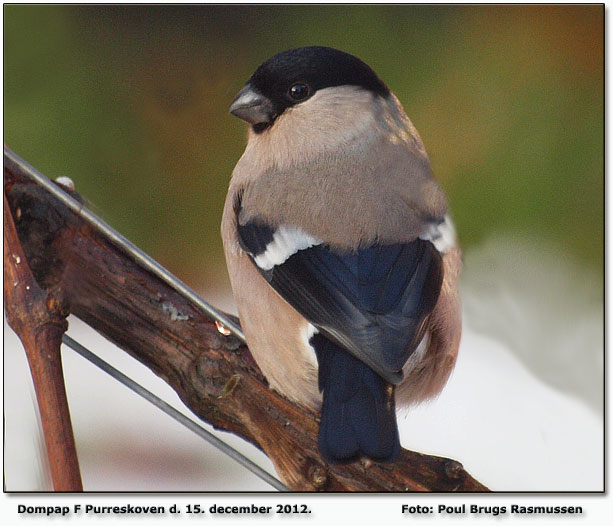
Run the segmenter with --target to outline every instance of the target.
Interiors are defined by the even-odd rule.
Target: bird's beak
[[[228,111],[235,116],[253,125],[267,123],[271,123],[274,118],[274,109],[271,101],[266,97],[257,92],[254,88],[248,84],[237,94]]]

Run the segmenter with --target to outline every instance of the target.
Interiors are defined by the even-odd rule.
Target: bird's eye
[[[289,96],[292,100],[299,101],[303,100],[308,97],[310,93],[310,89],[308,85],[303,83],[296,83],[290,87],[289,92],[288,91]]]

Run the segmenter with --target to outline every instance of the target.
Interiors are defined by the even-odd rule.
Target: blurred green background
[[[70,176],[97,213],[189,284],[202,292],[228,287],[218,228],[230,172],[245,147],[246,125],[226,113],[231,100],[257,66],[274,53],[296,46],[319,44],[336,47],[356,55],[372,66],[400,98],[424,140],[436,175],[447,192],[463,249],[469,250],[495,234],[522,236],[537,244],[542,240],[578,262],[591,278],[602,281],[604,242],[604,127],[603,50],[604,8],[600,6],[327,6],[136,6],[4,5],[4,142],[49,177]]]

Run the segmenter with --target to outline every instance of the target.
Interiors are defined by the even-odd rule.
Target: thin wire
[[[104,234],[109,240],[129,254],[131,258],[137,262],[143,267],[155,275],[192,302],[209,317],[219,322],[243,342],[245,342],[245,336],[240,326],[231,319],[205,301],[186,285],[157,262],[122,235],[107,224],[100,218],[69,195],[21,158],[5,146],[4,151],[4,156],[17,165],[24,174],[45,189],[98,231]]]
[[[283,483],[260,467],[252,461],[183,414],[169,404],[152,393],[145,388],[128,377],[77,342],[65,333],[62,339],[64,344],[120,382],[160,409],[240,464],[279,491],[290,491]]]

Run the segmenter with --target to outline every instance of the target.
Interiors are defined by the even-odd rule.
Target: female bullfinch
[[[328,462],[349,462],[364,457],[377,461],[394,461],[400,450],[395,404],[414,404],[440,393],[455,363],[461,332],[461,314],[457,285],[462,259],[443,192],[432,176],[429,160],[420,137],[396,97],[367,64],[352,55],[326,47],[313,46],[284,51],[261,64],[234,100],[229,111],[250,124],[247,147],[233,171],[222,220],[222,237],[235,300],[249,348],[271,387],[293,400],[322,411],[318,443],[321,454]]]

